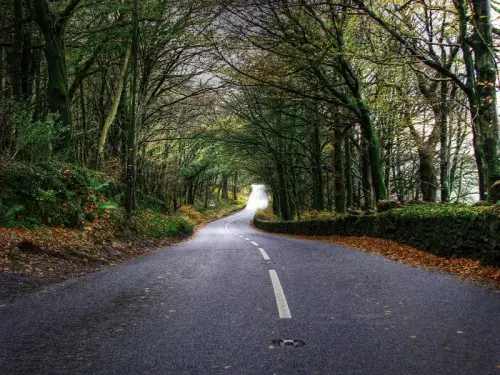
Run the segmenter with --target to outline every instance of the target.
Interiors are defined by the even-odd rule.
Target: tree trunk
[[[38,122],[42,115],[42,101],[41,88],[42,84],[41,79],[41,51],[37,50],[34,54],[34,69],[33,73],[34,77],[34,86],[35,84],[34,91],[35,101],[34,106],[33,117],[32,115],[33,122]]]
[[[131,51],[131,45],[129,45],[126,50],[121,69],[119,75],[116,90],[113,99],[110,111],[106,119],[102,128],[98,145],[97,156],[97,164],[100,165],[104,160],[104,148],[106,143],[108,132],[111,126],[115,119],[117,113],[121,98],[125,82],[126,74],[130,57]]]
[[[224,200],[228,200],[229,196],[228,191],[228,177],[226,173],[223,173],[221,179],[222,198]]]
[[[204,205],[204,208],[205,210],[208,209],[209,194],[210,188],[210,183],[207,178],[205,185]]]
[[[54,151],[60,151],[66,149],[70,143],[71,127],[71,115],[67,83],[67,75],[65,57],[64,35],[62,31],[56,32],[44,31],[45,47],[44,51],[47,63],[48,77],[47,97],[49,110],[52,113],[58,114],[62,125],[60,142],[54,144]]]
[[[319,122],[314,120],[314,124],[312,127],[311,141],[312,145],[311,150],[312,148],[312,180],[313,186],[312,193],[313,209],[320,211],[324,209],[324,191],[321,160],[321,141],[319,131]]]
[[[80,143],[80,151],[79,153],[80,163],[85,166],[87,165],[87,149],[86,145],[88,132],[87,123],[86,109],[85,100],[84,89],[84,85],[83,80],[79,86],[80,106],[81,110],[82,124],[82,135]]]
[[[345,176],[344,153],[344,135],[342,131],[339,126],[335,126],[334,131],[334,142],[333,146],[334,148],[334,191],[335,197],[334,201],[335,205],[335,212],[340,213],[346,213],[346,191]]]
[[[354,190],[352,168],[353,168],[352,161],[352,148],[351,141],[350,137],[351,129],[347,129],[344,142],[345,142],[345,173],[346,205],[348,207],[353,207],[353,196]]]
[[[237,200],[238,186],[238,172],[234,172],[233,183],[233,191],[232,189],[233,200],[235,201]]]
[[[34,19],[39,27],[44,39],[44,49],[47,66],[48,77],[47,98],[49,111],[59,115],[59,119],[61,123],[60,134],[59,140],[54,145],[54,151],[60,151],[67,150],[71,140],[71,113],[68,89],[64,32],[65,25],[79,2],[79,0],[73,0],[68,5],[61,13],[57,14],[52,13],[46,0],[31,0],[32,11]]]
[[[288,192],[285,171],[285,169],[281,156],[277,161],[277,167],[279,182],[279,197],[280,215],[283,220],[291,220],[290,206],[288,199]]]
[[[277,188],[276,187],[272,187],[272,206],[273,214],[278,215],[280,215],[280,211],[279,196],[279,192]]]
[[[327,171],[325,175],[326,181],[325,180],[326,188],[326,210],[331,211],[333,210],[334,189],[332,181],[331,181],[333,177],[333,173],[330,173],[330,171]]]
[[[423,200],[427,202],[435,202],[437,195],[437,181],[436,172],[434,166],[434,159],[433,150],[429,150],[419,149],[419,168],[420,186],[422,193]]]
[[[449,166],[449,151],[448,144],[449,140],[448,121],[448,105],[447,101],[448,85],[448,81],[442,81],[440,84],[440,106],[441,110],[439,114],[440,118],[439,124],[440,128],[440,171],[441,193],[441,203],[447,203],[450,199],[450,189]]]
[[[384,148],[384,183],[386,187],[387,191],[387,197],[390,197],[392,192],[390,188],[391,186],[391,165],[392,159],[393,143],[392,139],[387,141],[387,143]]]
[[[0,45],[0,102],[2,102],[6,99],[7,73],[7,67],[5,55],[5,47]],[[5,150],[7,145],[7,139],[8,129],[7,116],[1,110],[0,115],[0,150]],[[4,22],[0,19],[0,27],[4,27]],[[0,157],[0,168],[2,161]]]
[[[489,62],[489,58],[483,54],[489,54],[488,45],[484,38],[488,35],[477,36],[477,31],[484,28],[488,31],[489,27],[490,5],[489,0],[472,0],[472,4],[476,12],[476,8],[480,13],[475,15],[474,19],[477,30],[474,38],[469,38],[468,29],[470,18],[465,0],[453,0],[458,13],[459,19],[460,41],[464,62],[467,80],[467,87],[468,89],[466,93],[469,103],[472,125],[473,144],[474,148],[474,154],[478,171],[479,193],[481,201],[486,199],[487,187],[489,176],[488,169],[484,145],[485,135],[483,134],[485,125],[483,122],[486,117],[483,112],[492,104],[496,113],[496,95],[490,96],[491,104],[485,103],[481,104],[482,99],[480,95],[481,89],[481,85],[492,85],[494,91],[495,86],[495,82],[491,83],[488,78],[485,83],[480,81],[479,70],[487,76],[493,75],[488,72]],[[494,120],[490,127],[498,132],[498,120]],[[481,62],[475,61],[472,54],[471,47],[474,52],[477,59],[481,59]],[[478,77],[476,77],[476,68],[477,66]],[[479,63],[482,65],[480,70]]]
[[[195,184],[194,180],[190,180],[188,184],[187,197],[187,204],[190,205],[194,205],[195,199]]]
[[[133,0],[132,34],[132,49],[131,74],[132,76],[131,95],[130,117],[128,129],[127,146],[126,188],[126,200],[125,204],[127,216],[130,217],[134,213],[136,206],[136,173],[135,169],[136,157],[136,147],[135,143],[136,131],[136,107],[137,85],[138,35],[138,15],[137,0]]]
[[[301,210],[299,196],[297,186],[297,182],[296,169],[294,165],[295,164],[292,164],[291,169],[291,176],[292,192],[293,198],[295,205],[295,215],[296,213],[298,219],[300,220],[301,216]]]
[[[20,102],[22,99],[22,71],[21,64],[23,51],[24,37],[23,7],[21,0],[13,0],[13,10],[15,26],[14,43],[12,57],[12,75],[11,82],[14,99]]]
[[[373,186],[376,201],[387,199],[387,192],[384,180],[384,175],[383,166],[380,153],[380,149],[378,137],[376,134],[371,113],[365,108],[360,106],[359,110],[361,113],[361,125],[363,137],[365,141],[369,158],[370,169],[371,171],[370,175],[373,182]]]
[[[482,139],[482,144],[484,156],[484,170],[485,190],[487,191],[492,184],[500,179],[500,163],[498,146],[499,144],[499,127],[496,102],[496,77],[497,79],[494,45],[492,35],[492,29],[491,22],[492,20],[490,0],[471,0],[473,11],[473,19],[475,27],[475,31],[472,37],[472,45],[475,56],[475,63],[477,74],[477,98],[478,104],[476,120]]]
[[[113,147],[115,148],[116,152],[120,159],[125,165],[127,156],[127,136],[126,136],[130,118],[129,111],[129,106],[130,102],[129,97],[129,91],[130,91],[127,87],[129,83],[130,72],[129,74],[128,72],[125,81],[125,86],[123,90],[118,110],[118,119],[120,127],[117,131],[114,138],[116,143]]]
[[[372,176],[371,175],[372,171],[371,164],[368,141],[362,135],[361,140],[361,146],[362,150],[360,154],[361,158],[362,174],[362,184],[364,200],[363,208],[370,209],[374,207],[373,196]]]

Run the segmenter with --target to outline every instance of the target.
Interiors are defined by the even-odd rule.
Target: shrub
[[[176,234],[182,235],[191,234],[193,230],[193,223],[188,220],[185,216],[169,216],[150,210],[144,210],[140,211],[137,211],[131,220],[133,228],[138,234],[147,237],[161,237]]]
[[[12,124],[13,129],[16,129],[16,141],[13,149],[5,151],[10,151],[10,157],[31,162],[44,162],[51,161],[55,156],[60,157],[64,155],[54,155],[52,145],[55,142],[60,139],[62,133],[67,130],[58,121],[58,116],[54,114],[49,113],[44,120],[33,121],[31,112],[24,102],[17,102],[13,100],[5,99],[0,104],[0,116],[7,116]]]
[[[202,214],[196,210],[195,209],[194,207],[186,205],[183,205],[179,207],[178,212],[182,215],[187,217],[194,222],[201,222],[202,218]]]
[[[78,227],[82,225],[88,212],[94,209],[104,199],[114,181],[106,180],[104,176],[87,169],[68,164],[50,163],[30,164],[11,162],[6,164],[0,174],[0,204],[4,205],[3,212],[7,213],[15,207],[20,205],[24,207],[22,214],[17,216],[16,224],[11,223],[8,225],[20,225],[24,226],[41,225]],[[11,214],[9,220],[13,221]]]
[[[11,228],[22,223],[22,219],[20,215],[25,209],[24,205],[15,204],[9,207],[0,205],[0,226]],[[23,226],[25,225],[20,225]]]

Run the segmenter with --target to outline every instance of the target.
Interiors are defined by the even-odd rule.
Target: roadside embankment
[[[127,218],[120,200],[122,186],[107,175],[70,164],[29,165],[22,163],[9,163],[0,169],[0,259],[0,299],[27,290],[31,290],[45,284],[109,267],[129,260],[158,248],[178,242],[190,236],[196,228],[245,207],[246,200],[214,202],[210,209],[191,206],[182,206],[174,212],[167,212],[161,200],[138,193],[137,209],[131,218]]]

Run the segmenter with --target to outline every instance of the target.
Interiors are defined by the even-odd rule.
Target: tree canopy
[[[107,173],[124,182],[123,200],[130,214],[134,212],[137,195],[162,201],[166,210],[174,211],[183,203],[209,206],[211,201],[237,197],[239,190],[253,181],[267,184],[275,212],[287,221],[308,210],[345,212],[349,208],[371,209],[382,200],[461,202],[489,198],[489,188],[500,179],[499,131],[497,102],[498,76],[499,7],[497,0],[383,0],[375,2],[362,0],[249,0],[241,1],[181,0],[157,1],[115,0],[100,2],[89,0],[15,0],[0,3],[0,153],[0,162],[15,160],[30,163],[66,162]]]

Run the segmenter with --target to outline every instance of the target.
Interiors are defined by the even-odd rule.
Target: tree
[[[71,0],[64,9],[58,12],[53,12],[47,0],[30,0],[30,6],[33,17],[39,27],[44,39],[44,52],[47,63],[48,75],[47,98],[50,111],[61,115],[62,131],[61,142],[55,146],[57,150],[61,149],[69,144],[71,133],[71,112],[68,88],[68,79],[66,59],[65,36],[65,29],[67,24],[81,0]]]
[[[138,9],[137,0],[133,0],[132,19],[131,69],[132,82],[131,87],[131,92],[130,117],[128,123],[129,124],[127,134],[127,150],[126,173],[125,179],[126,183],[126,187],[125,206],[128,218],[134,213],[136,206],[136,102],[137,90],[138,46],[139,40]]]
[[[347,4],[314,6],[305,1],[298,5],[270,2],[253,2],[250,6],[256,9],[251,15],[246,7],[234,7],[229,10],[231,16],[225,21],[233,26],[231,42],[239,38],[240,43],[250,43],[253,48],[263,51],[265,58],[249,64],[239,64],[229,57],[225,57],[225,61],[240,74],[257,81],[302,97],[346,108],[355,115],[361,126],[366,142],[371,177],[366,182],[373,183],[376,199],[386,199],[387,192],[383,176],[383,166],[381,162],[378,137],[375,131],[372,115],[364,97],[362,79],[359,67],[353,65],[353,61],[346,58],[346,47],[345,34],[350,21]],[[279,66],[270,62],[279,60]],[[234,48],[227,46],[228,50],[232,52]],[[266,65],[259,63],[265,59]],[[312,86],[304,82],[313,82]]]
[[[353,0],[360,10],[369,16],[396,40],[416,59],[421,63],[434,70],[441,75],[452,80],[467,96],[473,124],[475,156],[479,175],[479,186],[481,199],[485,198],[487,190],[492,183],[500,178],[499,172],[500,164],[498,146],[499,131],[495,89],[496,85],[496,78],[495,57],[492,37],[491,18],[491,6],[489,0],[454,0],[453,4],[457,13],[456,21],[459,25],[459,30],[455,34],[457,43],[459,43],[464,60],[465,82],[460,75],[451,71],[433,50],[434,40],[421,38],[421,44],[415,44],[412,37],[404,33],[396,24],[382,18],[377,11],[365,4],[365,0]],[[415,12],[408,2],[406,7],[395,8],[397,12]],[[442,6],[442,12],[447,14],[451,11],[447,8]],[[390,9],[389,14],[395,14]]]

